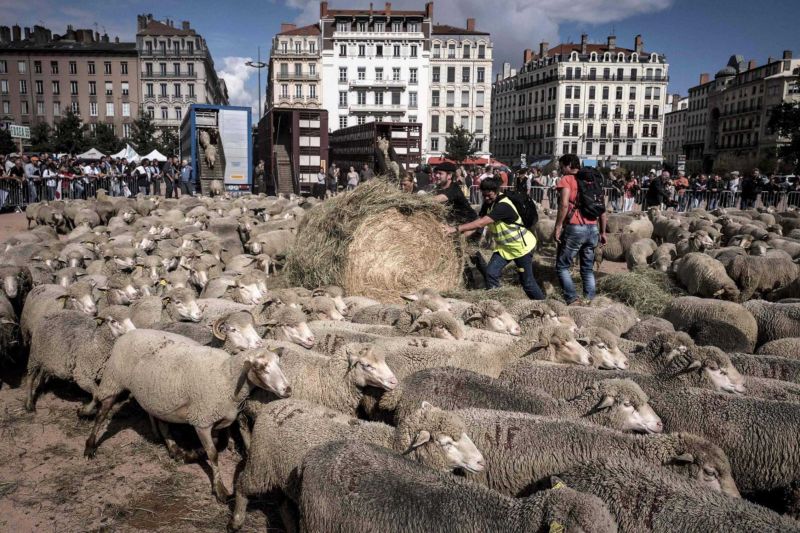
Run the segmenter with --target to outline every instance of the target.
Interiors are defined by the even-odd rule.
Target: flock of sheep
[[[30,228],[0,243],[0,352],[27,354],[26,408],[34,411],[40,386],[51,377],[75,383],[88,394],[79,415],[96,419],[84,446],[86,457],[113,452],[113,441],[100,444],[107,422],[126,390],[148,416],[153,430],[175,460],[207,459],[212,471],[212,491],[223,505],[235,493],[229,530],[242,528],[251,498],[264,494],[278,502],[284,528],[318,532],[393,531],[443,532],[800,531],[800,307],[795,259],[800,253],[800,219],[793,213],[748,212],[614,215],[606,259],[626,259],[630,267],[672,270],[693,296],[673,299],[663,317],[641,316],[633,309],[602,296],[583,307],[556,301],[461,301],[421,287],[398,305],[345,294],[340,287],[279,288],[280,268],[305,213],[317,203],[313,199],[261,197],[101,198],[31,205],[27,210]],[[217,463],[219,432],[232,429],[244,457],[234,480],[224,480]],[[184,450],[170,431],[175,423],[193,426],[203,450]],[[781,301],[749,300],[754,294]]]

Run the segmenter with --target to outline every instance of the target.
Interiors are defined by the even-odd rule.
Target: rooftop
[[[318,24],[313,24],[311,25],[289,29],[285,31],[281,31],[278,35],[287,36],[317,36],[321,34],[321,32]]]
[[[438,24],[433,26],[432,34],[437,35],[484,35],[488,36],[490,33],[476,30],[472,29],[472,30],[465,28],[461,28],[448,25],[442,25]]]
[[[89,52],[124,53],[136,54],[136,42],[120,42],[118,38],[112,39],[106,34],[101,35],[97,32],[90,29],[75,29],[69,25],[63,35],[55,34],[50,30],[42,26],[37,25],[32,28],[24,28],[24,36],[20,27],[0,26],[0,50],[4,51],[47,52],[56,53],[60,52],[75,53]]]

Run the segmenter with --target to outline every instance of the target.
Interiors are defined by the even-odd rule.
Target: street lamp
[[[260,60],[260,45],[258,48],[258,61],[247,61],[245,64],[250,67],[257,69],[258,73],[258,108],[259,112],[258,121],[260,121],[262,112],[261,91],[261,69],[268,65]]]

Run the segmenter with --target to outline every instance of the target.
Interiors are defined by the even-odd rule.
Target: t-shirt
[[[582,216],[579,209],[575,208],[575,204],[577,200],[578,192],[578,185],[575,176],[566,174],[556,183],[556,189],[567,189],[570,191],[569,196],[569,206],[568,215],[571,210],[572,211],[572,215],[566,224],[591,225],[597,224],[597,220],[587,219]]]
[[[22,167],[18,167],[15,165],[8,171],[8,175],[21,178],[25,176],[25,173],[23,168]]]
[[[462,224],[477,219],[477,215],[470,205],[463,193],[458,183],[452,179],[450,186],[439,190],[438,193],[447,197],[446,205],[451,208],[451,213],[449,217],[450,221],[456,222]]]
[[[493,204],[484,203],[480,212],[479,217],[488,216],[495,222],[501,222],[507,224],[512,224],[516,223],[519,217],[514,208],[506,203],[498,203],[501,198],[499,196]]]

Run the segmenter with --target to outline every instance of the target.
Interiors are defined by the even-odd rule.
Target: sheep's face
[[[627,432],[648,433],[661,433],[663,430],[663,424],[660,418],[648,403],[638,403],[624,396],[614,399],[611,415],[616,421],[615,428],[621,431]]]
[[[117,338],[130,331],[132,331],[136,328],[130,318],[125,318],[117,317],[110,315],[103,317],[104,322],[110,329],[114,338]]]
[[[134,257],[125,255],[114,255],[112,260],[115,265],[121,270],[127,272],[132,271],[135,265],[135,261]]]
[[[136,216],[135,212],[131,210],[127,209],[124,209],[120,214],[120,216],[125,223],[129,224],[135,220]]]
[[[190,269],[190,274],[189,281],[196,286],[200,288],[205,288],[209,280],[208,273],[207,269],[200,269],[195,267]]]
[[[702,251],[707,250],[713,248],[715,244],[713,240],[706,231],[698,231],[694,236],[695,242],[698,249]]]
[[[588,413],[599,418],[596,422],[619,431],[643,433],[661,433],[663,429],[663,424],[660,418],[649,405],[647,397],[636,384],[627,380],[604,380],[586,388],[589,398],[596,402]]]
[[[259,283],[255,281],[251,283],[245,283],[237,282],[236,289],[238,293],[238,298],[241,303],[251,305],[261,304],[265,296]]]
[[[287,340],[308,349],[312,348],[315,343],[315,338],[307,323],[305,321],[292,324],[282,324],[279,326],[282,336]]]
[[[292,390],[289,382],[279,365],[279,358],[277,354],[265,348],[257,348],[248,356],[247,361],[249,368],[247,374],[248,380],[257,386],[275,394],[281,398],[285,398],[291,395]]]
[[[113,288],[108,290],[108,303],[112,305],[129,305],[135,300],[139,298],[139,292],[132,284],[128,284],[120,288]]]
[[[148,253],[155,249],[157,244],[155,240],[149,235],[145,235],[141,237],[141,238],[136,248],[145,252]]]
[[[260,348],[263,344],[263,341],[255,329],[254,325],[253,316],[247,311],[233,313],[217,320],[212,327],[215,336],[221,340],[225,340],[234,352],[250,349]]]
[[[451,308],[446,299],[433,290],[429,289],[422,289],[422,290],[402,296],[405,300],[416,302],[432,311],[443,311],[450,312]]]
[[[584,366],[590,366],[592,363],[590,352],[575,339],[570,337],[566,339],[554,334],[549,340],[549,348],[553,350],[553,362],[567,364],[574,364]]]
[[[375,351],[371,347],[368,346],[352,351],[348,355],[348,363],[354,382],[358,387],[363,388],[367,386],[371,386],[387,390],[393,390],[397,385],[398,381],[391,369],[388,366],[383,355]]]
[[[172,306],[172,316],[177,316],[179,321],[199,322],[202,318],[202,312],[193,293],[191,293],[187,290],[178,290],[164,297],[164,303]]]
[[[68,258],[67,263],[68,267],[77,268],[83,267],[84,263],[84,258],[81,256],[71,254]]]
[[[720,362],[713,360],[707,360],[702,363],[702,370],[704,374],[716,390],[729,393],[740,394],[745,392],[745,389],[742,377],[732,364],[720,364]]]
[[[721,492],[731,497],[740,498],[740,494],[731,473],[731,466],[724,452],[716,446],[701,438],[690,434],[681,434],[682,453],[669,459],[667,463],[668,467],[684,476],[694,479],[699,483],[711,490]]]
[[[80,311],[89,316],[95,316],[97,312],[97,306],[91,294],[87,293],[86,294],[74,295],[69,295],[67,296],[69,303],[72,308]]]
[[[250,240],[247,244],[250,253],[254,255],[258,255],[262,253],[263,249],[263,244],[256,240]]]
[[[428,465],[449,470],[462,469],[475,474],[485,469],[484,457],[467,434],[463,419],[459,416],[452,412],[439,409],[424,400],[421,407],[400,423],[399,427],[400,433],[414,438],[409,447],[414,451],[417,460]]]
[[[617,346],[612,345],[600,338],[596,337],[586,339],[579,339],[580,343],[587,348],[596,368],[608,370],[620,369],[625,370],[628,366],[628,360],[624,353]]]
[[[2,283],[2,287],[3,291],[8,298],[12,299],[17,297],[19,293],[19,282],[16,274],[11,274],[3,277]]]
[[[669,271],[670,266],[672,263],[671,258],[662,256],[658,258],[652,263],[652,267],[656,270],[665,273]]]

